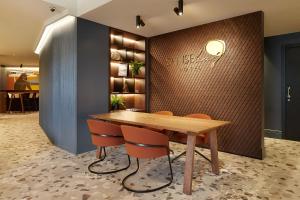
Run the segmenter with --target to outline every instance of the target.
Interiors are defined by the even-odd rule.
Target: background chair
[[[179,143],[183,144],[187,144],[187,135],[183,133],[177,132],[175,133],[173,133],[170,137],[170,141]],[[207,132],[196,137],[196,146],[200,146],[202,144],[208,143],[208,136]],[[191,114],[184,116],[186,117],[195,118],[212,120],[212,119],[209,115],[200,113],[194,113],[196,114]],[[196,153],[208,161],[211,162],[211,160],[198,151],[196,149],[195,151]],[[184,151],[173,159],[172,162],[173,162],[182,156],[186,154],[186,151]]]
[[[7,93],[8,101],[8,107],[7,111],[10,112],[14,110],[15,111],[17,111],[19,109],[20,112],[24,112],[25,111],[23,98],[23,94],[19,93],[9,93],[11,92]]]
[[[169,111],[157,111],[159,112],[155,112],[152,114],[157,114],[164,115],[173,116],[173,112]]]
[[[170,157],[169,154],[169,145],[168,136],[161,133],[157,132],[144,128],[139,128],[131,126],[121,125],[121,127],[125,140],[125,147],[129,155],[136,158],[137,162],[137,169],[133,172],[125,177],[122,182],[123,187],[129,191],[139,193],[153,192],[168,186],[172,183],[173,179],[173,175]],[[139,169],[139,159],[144,159],[148,158],[148,159],[161,157],[166,156],[168,157],[171,179],[168,183],[159,187],[146,190],[137,190],[126,186],[126,180],[130,177],[137,173]]]
[[[170,133],[170,132],[164,129],[150,127],[146,127],[149,129],[157,132],[161,132],[161,133],[169,135]],[[152,113],[153,114],[164,115],[169,116],[173,116],[173,112],[169,111],[160,111]]]
[[[39,107],[38,109],[38,101],[37,97],[38,99],[37,94],[39,93],[31,93],[33,92],[29,93],[28,98],[25,100],[28,100],[24,102],[25,106],[29,107],[30,110],[34,111],[38,111]]]
[[[92,173],[99,174],[108,174],[118,172],[124,170],[126,170],[130,165],[131,164],[129,154],[128,157],[128,165],[124,168],[103,172],[96,171],[92,169],[96,164],[104,160],[106,156],[106,152],[105,147],[114,146],[118,146],[124,144],[124,139],[119,125],[113,124],[108,122],[104,122],[99,120],[88,119],[87,122],[90,133],[91,134],[92,142],[94,145],[100,148],[99,153],[99,160],[96,161],[92,163],[88,166],[88,170]],[[102,153],[104,154],[102,157]]]
[[[22,112],[29,111],[38,111],[38,100],[36,97],[36,93],[28,92],[9,92],[7,93],[8,101],[8,107],[7,111],[9,112],[14,111],[18,111]]]

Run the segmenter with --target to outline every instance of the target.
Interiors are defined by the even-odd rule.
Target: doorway
[[[283,138],[291,140],[300,141],[300,44],[295,44],[293,45],[286,45],[284,49],[284,59],[283,88],[284,93],[283,98],[283,123],[284,133]]]

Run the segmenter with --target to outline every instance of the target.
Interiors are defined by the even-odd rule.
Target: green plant
[[[144,65],[144,63],[139,61],[132,61],[129,63],[130,67],[130,68],[132,72],[132,76],[138,75],[140,73],[141,69]]]
[[[114,95],[112,95],[111,98],[111,104],[113,109],[116,110],[121,108],[125,108],[125,106],[124,102],[125,102],[122,96]]]

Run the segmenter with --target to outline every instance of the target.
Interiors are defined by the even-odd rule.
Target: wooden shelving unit
[[[146,55],[145,51],[146,39],[141,36],[115,29],[111,29],[110,38],[110,91],[110,95],[115,95],[122,96],[125,102],[126,109],[137,111],[145,111],[146,109]],[[132,61],[136,61],[143,62],[144,65],[138,75],[133,76],[129,63]]]

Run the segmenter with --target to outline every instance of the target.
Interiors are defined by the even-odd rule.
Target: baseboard
[[[264,128],[265,137],[275,138],[282,139],[283,132],[280,130],[265,129]]]

